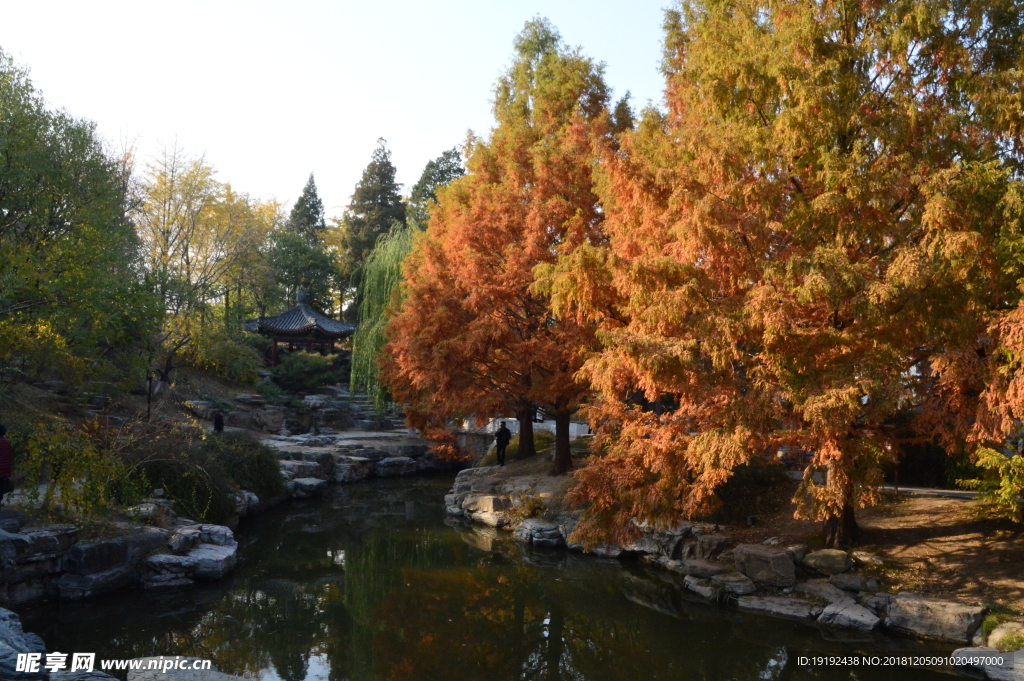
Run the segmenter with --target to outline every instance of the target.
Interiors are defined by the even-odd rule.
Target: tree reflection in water
[[[238,533],[243,561],[230,581],[170,594],[123,594],[80,604],[50,605],[24,614],[26,629],[42,634],[50,650],[97,652],[100,658],[126,658],[153,655],[189,655],[211,659],[221,671],[256,678],[288,681],[443,680],[618,681],[624,679],[850,679],[848,669],[799,668],[794,656],[812,651],[848,652],[872,643],[825,642],[820,631],[795,623],[759,619],[690,602],[668,575],[630,568],[627,564],[558,551],[530,552],[509,541],[508,534],[467,526],[446,527],[440,500],[450,480],[421,480],[379,481],[335,489],[328,499],[282,507],[255,519]],[[939,676],[925,670],[858,670],[857,679],[933,679]]]

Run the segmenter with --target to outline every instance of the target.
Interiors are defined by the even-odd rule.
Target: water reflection
[[[42,634],[50,649],[97,652],[102,658],[181,654],[209,658],[223,671],[259,679],[291,681],[504,679],[604,681],[614,679],[939,679],[931,670],[881,669],[810,669],[797,666],[796,658],[807,653],[869,651],[893,646],[919,650],[921,645],[838,635],[800,624],[753,617],[691,601],[672,575],[646,572],[620,562],[557,551],[526,551],[497,531],[444,520],[440,499],[451,481],[439,479],[373,482],[335,489],[327,500],[289,505],[261,516],[239,531],[243,561],[231,581],[173,594],[127,594],[86,603],[44,607],[25,614],[26,627]]]

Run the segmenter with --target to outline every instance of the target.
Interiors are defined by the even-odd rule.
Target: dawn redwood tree
[[[472,142],[467,163],[468,174],[440,191],[425,233],[418,237],[405,263],[402,306],[387,329],[386,373],[397,401],[405,403],[412,422],[434,438],[442,439],[448,419],[473,414],[515,413],[520,423],[521,446],[527,453],[532,447],[532,416],[538,404],[556,413],[556,473],[571,467],[568,433],[571,412],[586,395],[586,387],[575,380],[583,349],[593,342],[593,326],[551,315],[546,295],[534,290],[534,268],[587,243],[602,243],[601,214],[594,188],[593,171],[596,145],[606,137],[608,92],[600,65],[563,46],[557,32],[545,20],[534,20],[517,36],[515,62],[497,84],[494,109],[497,122],[489,140]]]
[[[796,495],[798,517],[824,520],[828,546],[847,546],[856,531],[855,508],[874,500],[882,462],[894,457],[893,418],[919,404],[945,354],[974,351],[1001,296],[996,243],[1019,223],[1019,167],[1009,157],[1020,147],[1020,10],[1014,3],[923,0],[902,3],[804,2],[689,0],[666,14],[666,111],[647,111],[636,131],[624,134],[620,150],[605,155],[602,191],[608,247],[583,247],[563,257],[552,276],[554,311],[599,323],[602,347],[581,370],[600,394],[588,411],[604,455],[582,471],[571,497],[587,510],[576,535],[589,543],[630,535],[632,518],[667,524],[714,509],[716,488],[752,458],[802,450],[814,456]],[[667,407],[656,411],[636,406],[644,400]]]

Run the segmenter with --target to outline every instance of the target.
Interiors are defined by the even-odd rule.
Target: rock
[[[416,473],[416,461],[409,457],[388,457],[377,462],[375,472],[378,477],[394,477],[412,474]]]
[[[1004,638],[1011,635],[1019,635],[1024,634],[1024,623],[1016,621],[1005,621],[996,626],[989,634],[986,644],[989,647],[1004,650],[1006,647],[1001,644]]]
[[[714,598],[717,592],[716,588],[712,586],[710,580],[687,575],[684,579],[684,587],[706,599],[710,600]]]
[[[884,562],[882,558],[874,554],[863,551],[856,550],[852,552],[852,558],[855,564],[862,565],[882,566]]]
[[[711,584],[724,592],[739,596],[750,594],[756,592],[756,586],[747,576],[737,572],[729,572],[716,575],[711,578]]]
[[[857,597],[857,603],[867,608],[880,617],[882,617],[886,614],[890,598],[890,594],[880,593],[860,592]]]
[[[896,633],[957,643],[967,643],[982,620],[985,611],[985,607],[924,598],[910,593],[903,592],[891,598],[888,607],[885,627]]]
[[[290,495],[294,498],[310,498],[320,496],[324,491],[326,487],[326,481],[318,478],[297,478],[289,482],[295,486]]]
[[[312,452],[307,452],[302,453],[302,459],[306,462],[315,463],[318,467],[318,473],[311,477],[319,477],[328,480],[332,479],[334,470],[335,462],[331,453],[326,451]]]
[[[182,554],[186,552],[201,542],[201,531],[195,527],[178,527],[173,530],[167,541],[167,546],[173,553]]]
[[[825,580],[820,579],[797,583],[794,588],[794,591],[811,595],[831,603],[845,602],[848,601],[853,602],[853,597],[848,593],[836,587]]]
[[[280,469],[290,474],[290,479],[307,478],[316,478],[320,477],[320,467],[316,462],[304,461],[283,460],[278,462]]]
[[[32,528],[23,530],[19,535],[27,540],[27,543],[18,543],[15,562],[21,564],[37,561],[46,561],[63,556],[78,539],[78,528],[68,525],[56,525],[43,528]]]
[[[365,479],[369,477],[373,474],[375,467],[374,461],[366,457],[342,455],[334,455],[334,469],[333,478],[335,482],[353,482]]]
[[[47,671],[40,666],[40,671],[35,673],[23,672],[16,671],[18,654],[33,653],[45,653],[45,646],[37,635],[24,633],[20,619],[14,612],[0,607],[0,679],[25,681],[32,680],[45,680],[48,676]]]
[[[558,525],[550,522],[546,522],[538,519],[531,518],[525,520],[514,532],[514,538],[528,545],[539,547],[554,547],[563,546],[565,542]]]
[[[284,420],[284,412],[276,408],[265,408],[252,412],[252,420],[254,424],[265,432],[272,433],[277,433],[281,430]]]
[[[741,609],[775,616],[806,620],[813,619],[823,610],[810,601],[800,598],[788,596],[742,596],[737,599],[737,605]]]
[[[212,544],[200,544],[188,552],[187,556],[194,561],[194,566],[189,577],[206,580],[218,580],[224,578],[235,566],[237,562],[236,556],[237,544],[229,546]]]
[[[849,556],[843,551],[832,549],[825,549],[809,553],[803,559],[802,564],[822,574],[830,576],[843,573],[849,570],[852,566],[852,562]]]
[[[858,604],[852,600],[845,600],[831,603],[827,606],[818,618],[818,622],[826,625],[844,628],[850,628],[867,631],[873,630],[880,623],[880,618],[867,608]]]
[[[756,582],[779,587],[789,587],[796,583],[795,567],[792,556],[784,549],[769,545],[741,544],[734,549],[734,558],[736,570],[745,575]]]
[[[699,537],[697,541],[696,552],[696,557],[701,558],[713,558],[733,544],[733,540],[729,536],[720,534],[706,534]]]
[[[141,527],[128,535],[108,540],[81,542],[77,543],[69,549],[63,560],[63,571],[75,575],[88,575],[108,571],[128,564],[135,565],[148,553],[162,546],[171,534],[168,530],[152,527]]]
[[[615,545],[604,545],[594,548],[591,552],[592,554],[599,557],[614,558],[618,558],[622,553],[622,548]]]
[[[795,545],[786,546],[786,551],[790,554],[795,564],[802,562],[807,553],[807,546],[803,544],[799,544]]]
[[[236,402],[251,406],[263,406],[267,404],[267,400],[264,396],[256,394],[239,394],[234,398]]]
[[[830,577],[829,582],[836,587],[846,591],[857,592],[863,591],[874,592],[878,590],[878,584],[877,580],[865,577],[861,575],[847,574],[838,574]]]
[[[0,530],[10,533],[17,533],[21,528],[26,520],[24,514],[19,511],[8,509],[0,511]]]
[[[462,508],[467,511],[474,512],[494,512],[506,510],[512,508],[511,500],[507,497],[494,495],[477,495],[471,494],[466,497],[462,504]]]
[[[734,571],[733,567],[725,563],[711,561],[704,559],[695,558],[679,561],[679,565],[683,574],[689,575],[700,578],[710,578],[716,575]]]
[[[499,512],[485,511],[481,511],[471,512],[467,511],[466,514],[472,520],[482,523],[491,527],[504,527],[508,525],[510,521],[505,515]]]
[[[995,681],[1021,681],[1024,677],[1024,651],[1019,651],[1009,654],[1003,653],[991,647],[969,647],[955,650],[950,656],[961,662],[954,667],[959,670],[970,668],[980,669],[986,678]],[[999,660],[1001,664],[982,664],[988,660]]]
[[[487,476],[475,478],[470,484],[470,491],[474,493],[494,493],[503,481],[499,478]]]
[[[678,526],[667,530],[653,530],[645,526],[640,526],[644,534],[638,539],[629,545],[622,547],[624,551],[646,555],[657,555],[675,559],[680,553],[680,548],[685,537],[687,537],[692,527],[691,523],[683,523]]]
[[[200,542],[205,543],[223,546],[233,546],[238,545],[231,529],[225,526],[212,524],[201,524],[191,526],[200,531]]]

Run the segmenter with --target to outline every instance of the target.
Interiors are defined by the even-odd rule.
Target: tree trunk
[[[570,432],[571,414],[568,409],[565,408],[556,410],[555,417],[556,425],[555,452],[553,474],[560,475],[569,471],[572,466],[570,443]]]
[[[825,548],[841,549],[845,550],[851,547],[859,532],[855,517],[855,510],[852,504],[846,503],[843,508],[841,514],[832,516],[826,519],[824,525]]]
[[[524,459],[534,455],[536,451],[534,440],[533,423],[533,409],[524,409],[517,412],[517,417],[519,424],[519,442],[518,459]]]

